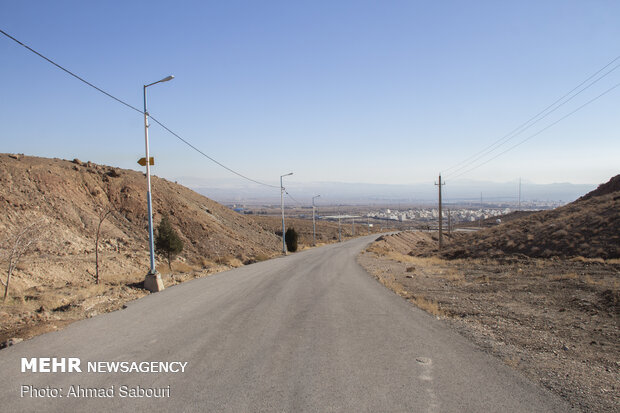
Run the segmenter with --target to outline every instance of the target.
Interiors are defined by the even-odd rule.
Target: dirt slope
[[[591,198],[605,195],[620,191],[620,175],[616,175],[616,176],[612,178],[606,183],[600,185],[594,190],[583,196],[578,200],[586,200]]]
[[[0,341],[10,337],[28,337],[60,327],[67,322],[120,308],[124,302],[146,294],[139,286],[149,268],[145,178],[143,173],[82,162],[4,154],[0,154],[0,248],[0,279],[5,282],[12,237],[31,223],[37,223],[39,241],[34,249],[20,261],[11,280],[8,300],[0,306]],[[172,274],[158,257],[157,269],[164,274],[164,283],[169,286],[187,279],[205,275],[247,262],[265,259],[279,252],[281,238],[262,229],[256,222],[182,186],[153,176],[152,182],[154,221],[156,227],[163,213],[168,213],[172,224],[184,242],[184,249],[174,264]],[[95,237],[101,211],[113,211],[102,224],[99,250],[101,284],[95,286],[93,276],[95,272]]]
[[[88,163],[23,156],[15,159],[3,153],[0,157],[0,202],[5,212],[0,217],[0,231],[10,230],[28,220],[44,219],[49,222],[54,241],[47,244],[43,251],[53,254],[87,254],[94,250],[94,238],[99,221],[98,210],[112,208],[113,212],[104,223],[104,249],[116,249],[119,244],[131,250],[135,247],[141,250],[147,245],[147,224],[145,179],[142,173]],[[163,213],[168,213],[174,227],[178,230],[185,245],[183,256],[193,261],[201,257],[217,258],[218,255],[251,256],[278,251],[278,237],[263,230],[254,222],[182,186],[153,176],[152,183],[154,220],[156,226]]]
[[[504,255],[523,255],[531,257],[574,257],[601,258],[605,259],[620,258],[620,192],[617,188],[620,184],[620,174],[595,190],[574,202],[553,210],[536,213],[507,223],[458,238],[447,245],[441,255],[447,258],[484,257],[500,257]],[[436,253],[431,249],[426,249],[425,254]]]

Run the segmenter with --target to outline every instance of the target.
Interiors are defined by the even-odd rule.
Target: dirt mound
[[[617,175],[610,181],[584,197],[572,203],[553,210],[540,212],[493,227],[459,237],[446,245],[441,255],[447,258],[476,258],[489,257],[498,258],[506,255],[517,256],[521,255],[540,258],[561,257],[578,257],[611,259],[620,257],[620,192],[612,191],[620,182]],[[418,250],[421,255],[437,254],[436,245]]]
[[[609,194],[620,191],[620,175],[615,175],[617,176],[611,178],[608,182],[600,185],[596,189],[592,191],[577,200],[586,200],[591,198]]]

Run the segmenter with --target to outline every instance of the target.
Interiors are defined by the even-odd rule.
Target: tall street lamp
[[[285,256],[286,254],[285,233],[284,209],[283,204],[283,196],[284,190],[282,178],[285,176],[289,176],[294,174],[291,172],[292,173],[285,174],[280,176],[281,190],[281,201],[282,223],[282,252]]]
[[[338,205],[338,233],[339,239],[338,237],[339,242],[343,241],[341,239],[342,232],[341,231],[341,218],[340,209],[340,205]]]
[[[315,215],[315,205],[314,201],[316,197],[317,198],[321,196],[319,195],[315,195],[317,196],[312,197],[312,202],[313,220],[313,245],[316,246],[316,234]]]
[[[146,276],[144,283],[144,288],[152,292],[157,292],[165,289],[160,274],[156,272],[155,264],[154,248],[153,225],[152,202],[151,194],[150,163],[149,147],[148,128],[147,93],[147,87],[160,83],[172,80],[175,77],[171,75],[160,80],[143,86],[144,108],[145,141],[146,163],[147,193],[148,224],[149,236],[150,264],[150,269]]]

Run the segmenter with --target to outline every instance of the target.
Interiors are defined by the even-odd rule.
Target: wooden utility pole
[[[519,179],[519,183],[518,200],[518,210],[521,210],[521,176]]]
[[[482,217],[483,213],[482,198],[482,193],[481,191],[480,198],[480,212],[479,223],[479,227],[482,228]]]
[[[443,234],[442,223],[442,191],[441,187],[446,184],[441,182],[441,174],[439,174],[439,182],[434,184],[438,186],[439,196],[439,228],[439,249],[441,250],[443,243],[442,232]]]

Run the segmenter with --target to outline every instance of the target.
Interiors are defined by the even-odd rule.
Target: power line
[[[284,191],[289,198],[301,206],[303,206],[303,204],[297,200],[286,191],[286,189],[284,189]]]
[[[72,76],[91,87],[133,110],[138,112],[142,114],[143,111],[116,97],[107,92],[91,83],[67,69],[58,64],[25,44],[3,31],[1,29],[0,32],[7,37],[50,63]]]
[[[2,30],[0,30],[1,33],[10,39],[62,70],[80,81],[120,103],[133,110],[141,114],[145,114],[143,111],[116,97],[91,83],[47,57],[28,46]],[[265,186],[273,188],[279,188],[279,186],[272,185],[261,182],[248,177],[226,166],[208,155],[167,127],[161,122],[149,114],[152,120],[185,144],[203,156],[215,163],[221,167],[238,176],[249,181]]]
[[[499,147],[503,145],[510,140],[523,133],[528,129],[545,118],[605,77],[620,67],[620,63],[608,71],[574,94],[573,93],[582,86],[620,59],[619,55],[611,61],[554,102],[507,134],[490,145],[475,154],[443,171],[455,170],[445,176],[453,175],[459,171],[464,169],[481,158],[494,151]]]
[[[459,177],[476,169],[490,162],[500,156],[514,149],[529,140],[537,136],[558,123],[572,115],[586,106],[602,97],[613,90],[620,86],[620,83],[619,83],[608,89],[594,98],[583,104],[577,108],[549,125],[512,146],[491,158],[457,175],[452,177],[453,179]]]
[[[248,177],[226,166],[208,155],[199,149],[166,126],[154,117],[149,114],[150,118],[156,123],[178,139],[197,152],[208,159],[215,163],[221,167],[238,176],[242,178],[257,184],[268,187],[275,188],[279,188],[279,186],[264,183]]]

